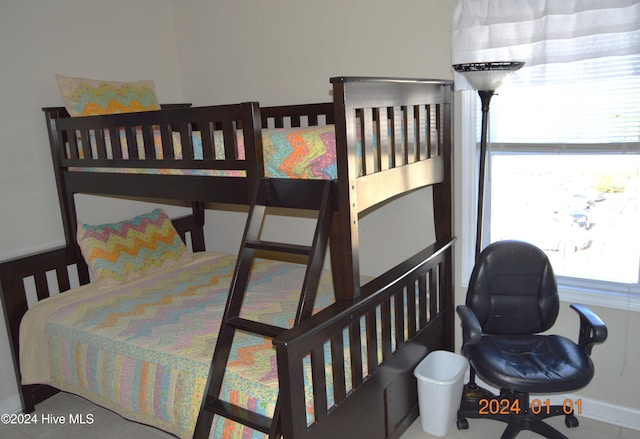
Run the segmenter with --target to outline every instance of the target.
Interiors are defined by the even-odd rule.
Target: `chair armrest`
[[[463,305],[459,305],[456,310],[461,319],[463,335],[463,344],[461,350],[462,354],[469,359],[471,348],[479,343],[482,337],[482,329],[479,321],[472,310],[467,306]]]
[[[580,318],[579,341],[579,346],[586,354],[591,355],[591,352],[594,345],[602,343],[607,339],[608,333],[606,325],[591,309],[583,305],[577,304],[571,304],[570,307],[577,312]]]

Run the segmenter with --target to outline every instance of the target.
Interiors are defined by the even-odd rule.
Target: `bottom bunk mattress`
[[[178,267],[107,289],[92,284],[80,287],[37,303],[23,317],[20,334],[20,361],[23,384],[43,383],[84,397],[129,419],[155,426],[183,438],[191,437],[194,430],[235,262],[236,256],[208,252],[195,255],[192,260]],[[240,332],[236,335],[224,381],[222,399],[269,416],[273,413],[278,391],[278,383],[275,352],[270,340]],[[290,328],[294,318],[305,269],[303,265],[257,259],[243,307],[243,317]],[[260,433],[216,416],[210,437],[263,437]],[[333,290],[329,273],[322,278],[315,307],[324,308],[333,302]]]

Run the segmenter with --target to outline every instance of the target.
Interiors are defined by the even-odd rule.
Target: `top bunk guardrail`
[[[243,204],[249,204],[250,189],[256,179],[265,176],[263,138],[267,139],[268,155],[278,158],[279,148],[292,149],[287,137],[279,138],[277,143],[266,133],[280,135],[279,128],[308,128],[333,123],[333,103],[309,104],[259,108],[257,102],[233,105],[201,107],[191,107],[187,104],[163,105],[160,111],[71,118],[62,107],[43,108],[46,118],[54,166],[62,199],[78,192],[94,194],[132,196]],[[299,179],[305,179],[310,165],[306,165],[299,171],[295,168],[292,173],[300,172]],[[325,155],[334,157],[332,164],[335,176],[335,153],[334,148]],[[218,177],[215,181],[203,182],[201,176]],[[322,175],[313,178],[328,178]]]
[[[79,170],[86,168],[126,168],[199,169],[206,170],[254,172],[257,162],[256,139],[260,134],[258,103],[251,102],[239,104],[202,107],[192,107],[180,105],[163,106],[160,111],[153,111],[82,117],[61,117],[63,113],[56,108],[45,109],[54,159],[57,166]]]

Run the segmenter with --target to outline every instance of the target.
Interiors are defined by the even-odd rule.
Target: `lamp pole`
[[[491,99],[507,75],[523,67],[524,62],[516,61],[503,61],[501,62],[479,62],[453,65],[454,71],[463,74],[470,84],[478,93],[481,100],[482,120],[478,180],[477,207],[476,234],[475,258],[477,261],[482,249],[484,214],[484,196],[485,188],[486,160],[488,145],[489,108]],[[494,397],[491,392],[478,386],[475,381],[475,370],[471,367],[469,382],[464,386],[463,400],[477,401],[481,399]]]
[[[486,166],[486,161],[488,138],[489,107],[491,99],[494,94],[494,90],[478,90],[481,101],[482,120],[479,165],[478,184],[477,205],[476,238],[475,255],[477,259],[482,249],[484,214],[484,202]]]

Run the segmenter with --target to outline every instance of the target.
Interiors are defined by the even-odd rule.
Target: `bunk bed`
[[[163,106],[160,111],[70,118],[62,108],[45,109],[66,242],[66,246],[0,263],[0,289],[18,382],[22,383],[20,353],[30,347],[20,346],[20,323],[32,304],[71,289],[75,271],[81,288],[91,288],[89,270],[78,248],[75,193],[187,201],[194,213],[172,221],[183,240],[190,239],[196,263],[204,249],[204,210],[211,202],[249,205],[249,219],[232,279],[229,297],[235,296],[234,288],[252,290],[242,278],[244,251],[249,251],[251,236],[264,217],[256,213],[271,207],[318,210],[318,222],[293,325],[270,334],[277,374],[272,427],[260,429],[266,414],[250,414],[247,407],[232,407],[227,418],[276,436],[288,438],[363,437],[398,437],[418,415],[416,383],[412,370],[429,351],[453,348],[452,102],[450,81],[348,77],[332,78],[334,103],[261,108],[257,103],[192,108],[188,105]],[[378,204],[423,187],[432,187],[436,239],[431,245],[379,276],[363,281],[359,263],[359,215]],[[325,171],[311,176],[305,171],[291,179],[268,172],[266,144],[270,135],[318,129],[331,134],[335,148],[335,175]],[[194,393],[202,399],[195,436],[210,436],[200,424],[217,370],[227,368],[231,346],[216,366],[216,356],[226,348],[217,346],[204,390]],[[45,384],[20,384],[23,411],[33,412],[36,404],[59,391]],[[228,316],[231,298],[222,312],[219,345],[225,325],[242,320],[246,326],[266,335],[275,327]],[[319,279],[327,240],[331,257],[331,280]],[[296,253],[299,248],[290,244],[266,243],[267,249]],[[155,425],[181,436],[185,433],[160,422]],[[36,299],[30,299],[28,280],[34,285]],[[313,299],[309,305],[303,300],[306,287]],[[123,416],[138,420],[130,411],[122,410]],[[305,161],[298,150],[292,160]],[[213,409],[204,418],[220,414]]]

